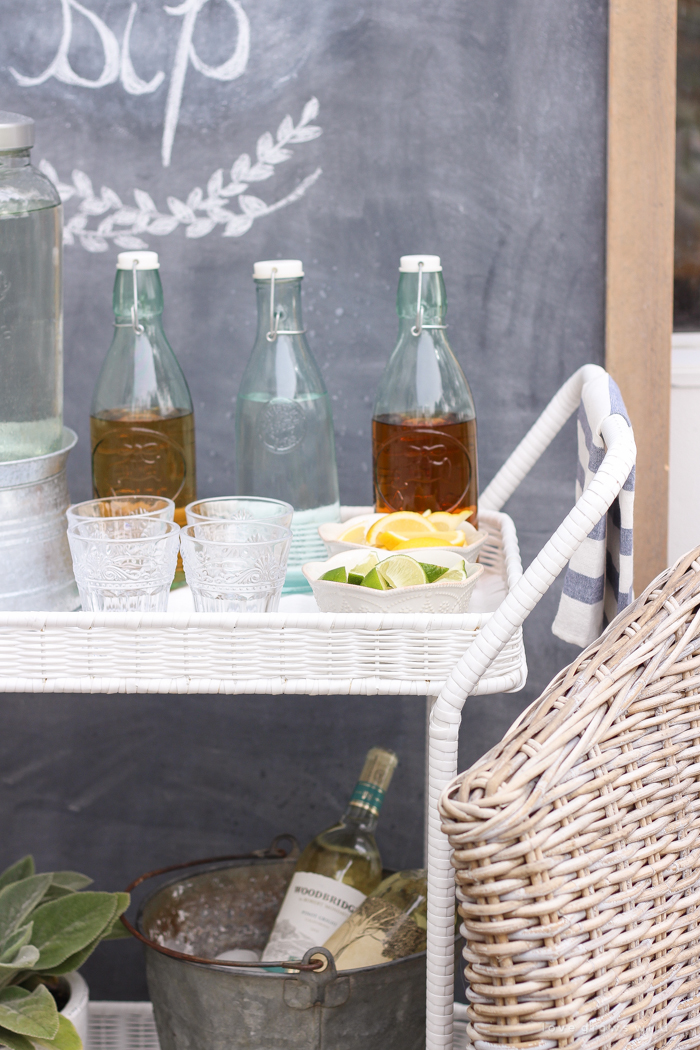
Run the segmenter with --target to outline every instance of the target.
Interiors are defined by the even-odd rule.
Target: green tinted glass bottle
[[[445,288],[439,256],[402,256],[396,308],[399,316],[399,337],[379,385],[373,413],[373,470],[376,511],[402,511],[469,511],[469,522],[476,526],[478,487],[476,416],[470,388],[447,340],[445,319],[447,304]]]
[[[113,298],[115,333],[96,385],[91,410],[91,434],[93,491],[95,497],[132,494],[158,495],[173,499],[176,505],[175,520],[181,525],[185,524],[185,506],[196,498],[194,418],[191,396],[183,372],[165,335],[162,322],[163,296],[157,252],[131,251],[119,253]]]
[[[397,764],[397,758],[393,752],[380,748],[372,748],[367,754],[363,768],[346,810],[340,820],[316,836],[303,851],[262,957],[264,961],[270,961],[301,958],[310,947],[322,945],[336,928],[353,912],[381,881],[382,864],[374,833],[385,793]]]
[[[321,374],[308,346],[302,322],[301,299],[302,262],[298,260],[275,260],[254,263],[258,313],[257,337],[239,388],[236,406],[236,486],[237,494],[281,499],[294,506],[293,535],[284,593],[306,592],[310,589],[300,569],[304,562],[328,557],[318,533],[318,524],[339,520],[339,496],[331,405]]]

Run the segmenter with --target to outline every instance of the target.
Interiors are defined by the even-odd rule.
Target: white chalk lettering
[[[131,37],[138,9],[136,0],[131,3],[121,46],[114,33],[100,17],[77,0],[59,0],[62,11],[62,31],[55,57],[42,73],[36,76],[29,76],[11,67],[10,72],[22,87],[37,87],[52,78],[71,86],[98,89],[120,81],[127,94],[140,95],[156,92],[167,76],[163,70],[157,71],[150,80],[144,80],[135,71],[130,53]],[[234,15],[235,44],[230,57],[215,67],[203,61],[194,47],[193,36],[198,15],[210,0],[185,0],[180,5],[163,8],[169,16],[179,17],[183,20],[172,69],[165,107],[161,153],[162,165],[170,166],[187,71],[189,65],[206,78],[222,82],[231,81],[241,76],[247,67],[250,50],[250,25],[248,17],[239,0],[225,0]],[[103,54],[103,70],[95,80],[81,76],[72,68],[69,58],[73,28],[73,11],[85,17],[97,33]]]
[[[63,24],[62,36],[54,59],[43,73],[36,77],[27,77],[10,66],[10,71],[20,85],[28,87],[40,85],[52,77],[63,83],[75,86],[97,89],[118,81],[120,69],[119,46],[116,37],[104,22],[95,14],[76,0],[60,0],[62,6]],[[72,33],[72,9],[84,16],[94,27],[100,39],[104,55],[104,63],[102,72],[98,78],[92,80],[79,76],[71,67],[68,56]]]
[[[238,36],[234,52],[227,61],[216,67],[205,64],[198,56],[192,42],[192,38],[199,13],[209,0],[187,0],[176,7],[164,7],[169,15],[183,17],[183,23],[172,71],[166,106],[161,154],[163,166],[168,167],[170,163],[188,64],[192,64],[196,70],[206,77],[221,81],[230,81],[240,76],[247,66],[250,47],[250,31],[249,20],[238,0],[226,0],[236,15]]]

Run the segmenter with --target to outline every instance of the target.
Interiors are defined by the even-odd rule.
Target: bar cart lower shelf
[[[95,1001],[89,1004],[89,1016],[88,1043],[84,1050],[160,1050],[159,1042],[154,1020],[152,1003],[148,1002]],[[454,1050],[462,1050],[466,1045],[466,1022],[458,1018],[455,1022],[454,1041]]]

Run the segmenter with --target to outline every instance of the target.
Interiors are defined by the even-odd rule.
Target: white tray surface
[[[476,635],[522,572],[514,526],[506,515],[491,512],[479,516],[490,536],[479,557],[485,571],[476,588],[468,614],[320,614],[312,595],[283,597],[277,614],[207,614],[191,612],[191,596],[186,588],[172,592],[169,613],[0,613],[0,691],[273,694],[435,695]],[[481,680],[476,694],[516,690],[523,687],[527,671],[521,631],[516,632]]]

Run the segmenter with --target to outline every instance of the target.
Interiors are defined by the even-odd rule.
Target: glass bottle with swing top
[[[301,313],[302,262],[298,260],[271,260],[253,264],[258,308],[258,322],[256,340],[239,388],[236,406],[236,488],[239,495],[270,497],[287,501],[294,507],[292,544],[283,594],[309,592],[310,589],[300,569],[304,562],[328,557],[318,534],[318,524],[339,520],[339,496],[331,405],[321,374],[306,340]]]
[[[115,334],[99,375],[93,398],[90,417],[93,489],[95,497],[134,494],[165,496],[176,501],[175,520],[180,526],[185,524],[185,506],[196,498],[195,452],[193,404],[185,377],[165,334],[162,323],[163,297],[157,252],[130,251],[119,253],[113,298]],[[175,583],[185,582],[180,563]]]
[[[401,256],[397,304],[399,336],[380,383],[373,412],[373,474],[376,511],[412,511],[420,513],[427,511],[469,512],[468,521],[477,526],[478,481],[476,415],[470,387],[446,337],[446,293],[439,256],[426,255]]]

